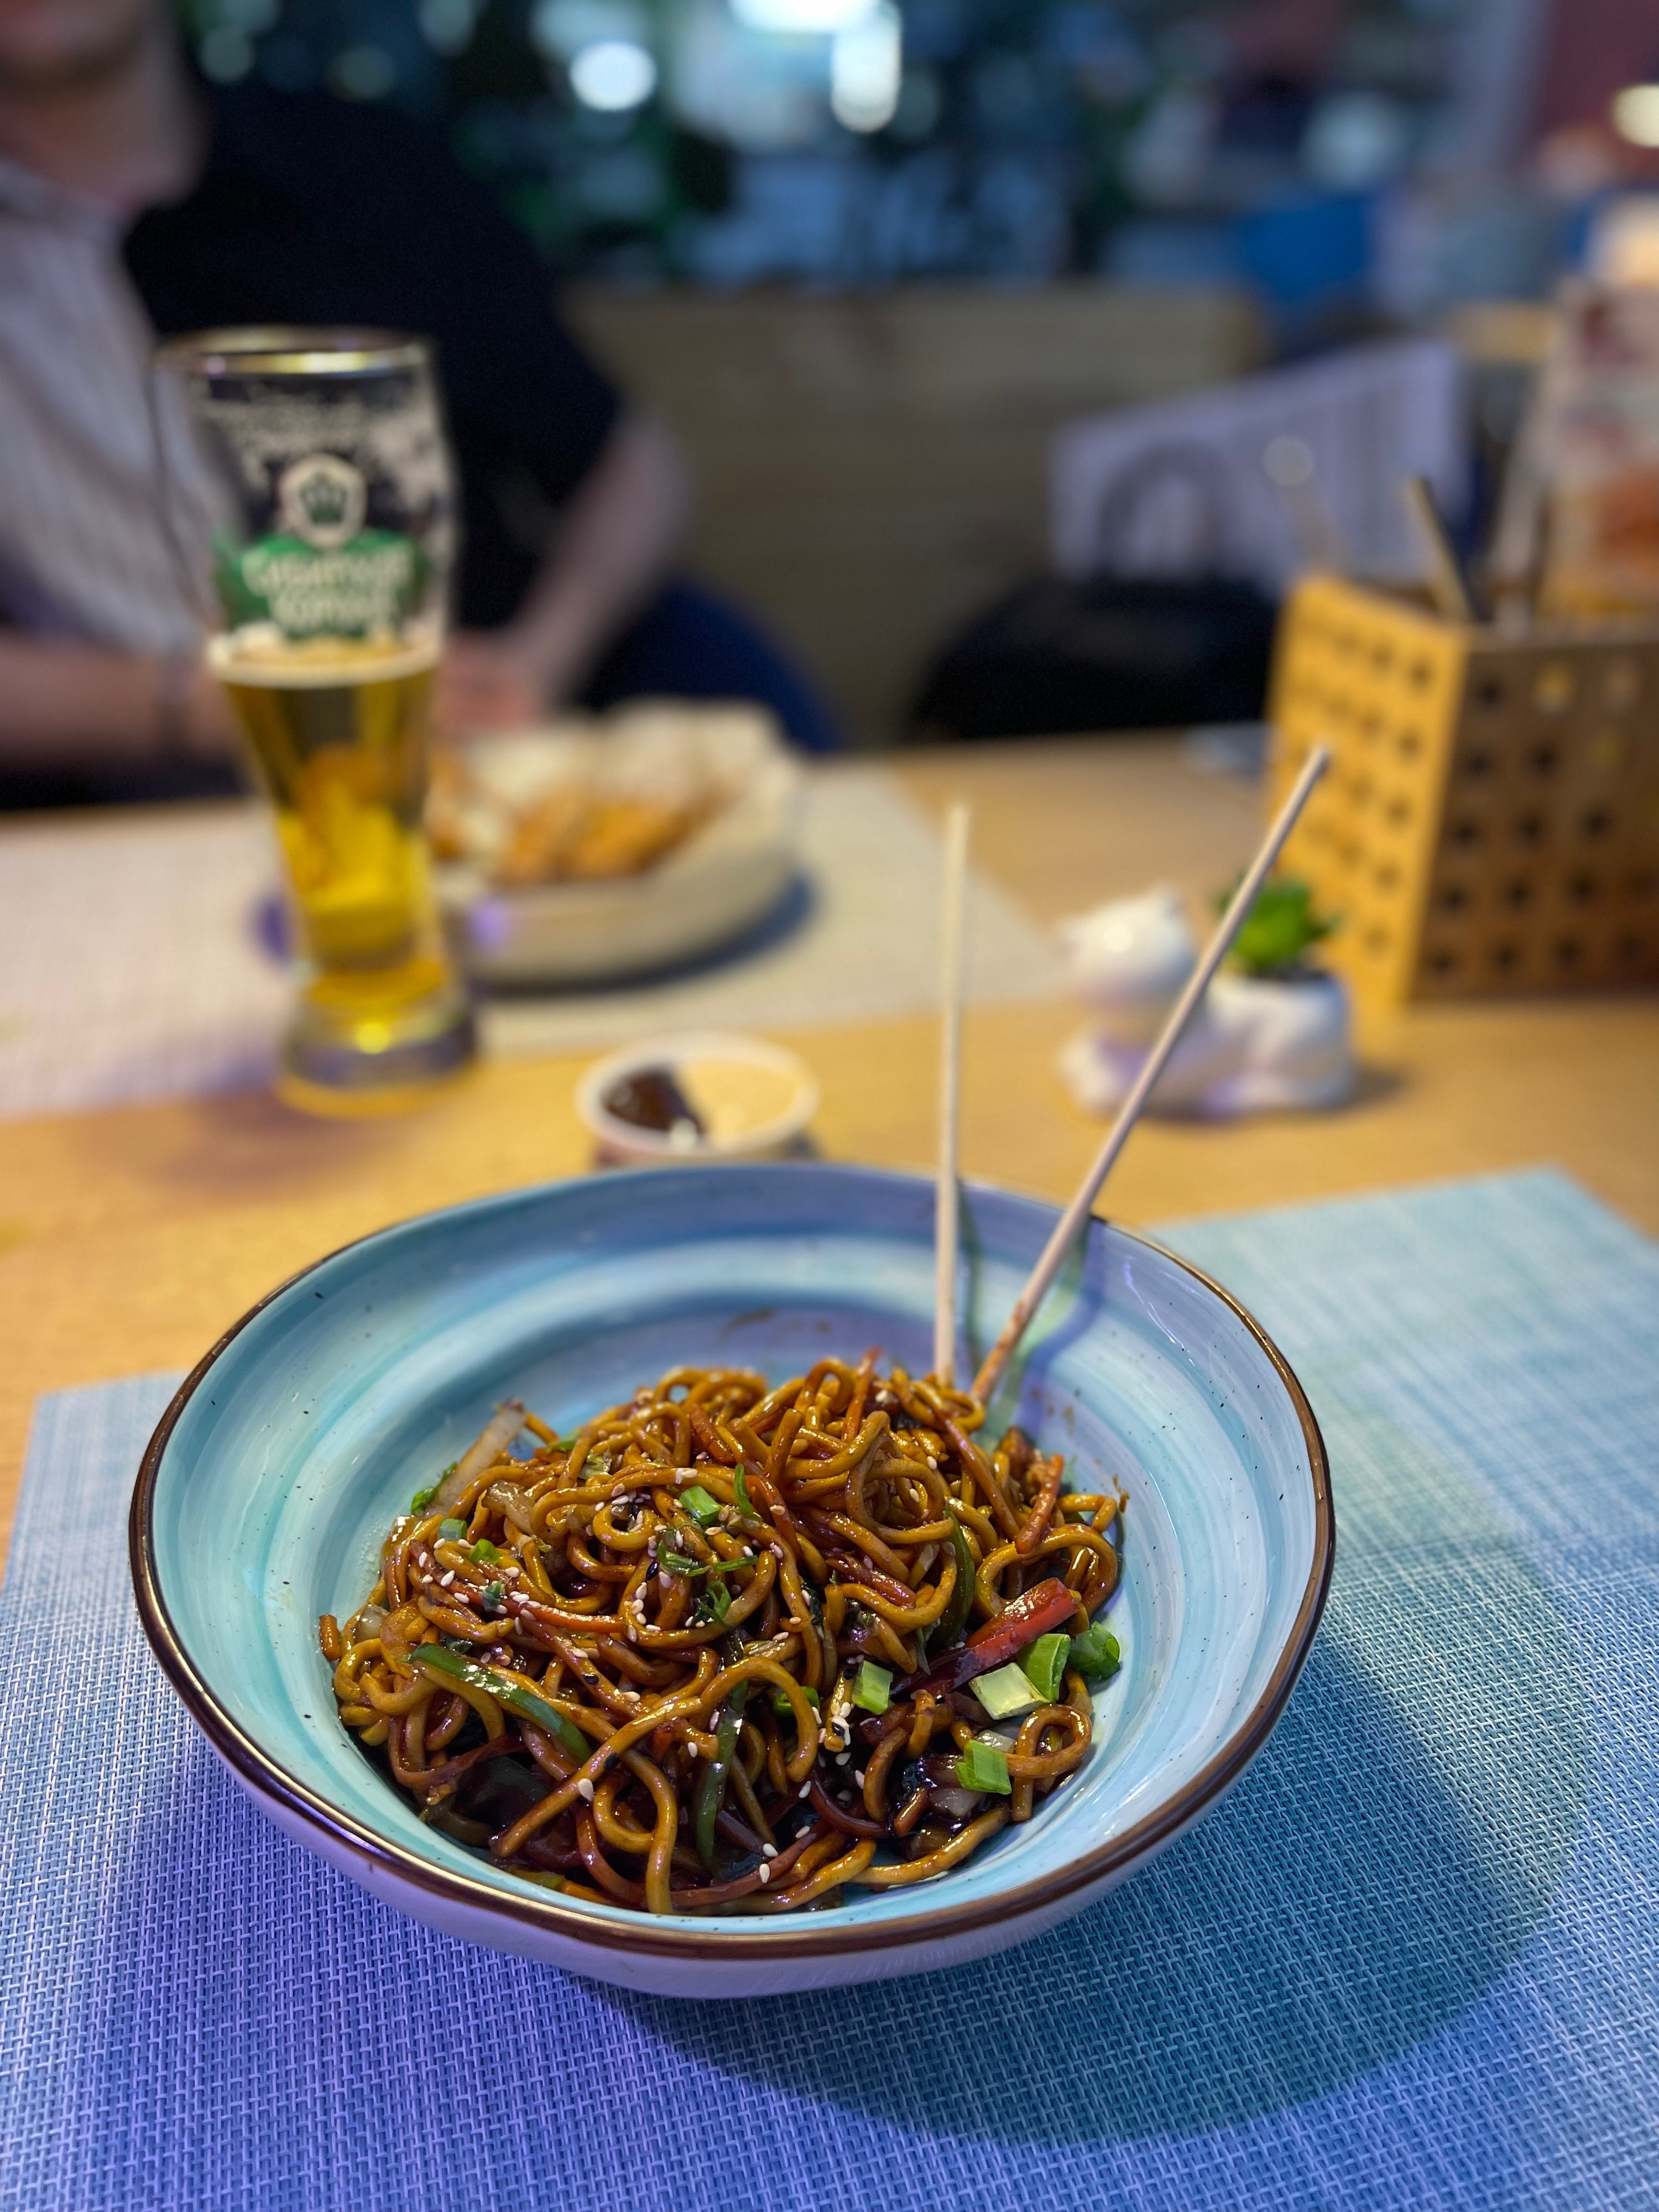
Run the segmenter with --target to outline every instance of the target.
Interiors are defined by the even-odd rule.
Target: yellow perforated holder
[[[1271,692],[1273,805],[1278,805],[1314,744],[1329,744],[1335,758],[1286,848],[1283,868],[1311,882],[1320,908],[1342,917],[1328,957],[1367,1001],[1648,985],[1659,979],[1659,626],[1534,627],[1516,635],[1447,622],[1407,597],[1316,574],[1294,589],[1280,624]]]

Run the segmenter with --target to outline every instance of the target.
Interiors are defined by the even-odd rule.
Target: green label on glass
[[[419,602],[427,578],[426,557],[413,539],[402,533],[364,526],[368,495],[362,472],[338,454],[314,451],[286,466],[276,485],[277,531],[239,551],[222,540],[217,549],[217,580],[227,619],[234,628],[268,623],[293,640],[323,635],[357,636],[397,630]]]
[[[353,637],[397,630],[418,604],[424,581],[425,559],[413,540],[398,533],[368,529],[338,547],[322,549],[284,532],[265,538],[240,553],[222,548],[217,580],[227,619],[234,628],[268,622],[295,640],[326,634]]]

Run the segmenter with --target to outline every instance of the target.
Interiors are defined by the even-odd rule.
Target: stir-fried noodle
[[[1116,1644],[1092,1619],[1116,1588],[1118,1493],[1063,1492],[1063,1464],[1012,1429],[988,1450],[976,1400],[897,1370],[878,1376],[872,1352],[856,1367],[830,1358],[774,1390],[747,1370],[679,1368],[562,1440],[516,1401],[503,1407],[471,1450],[392,1525],[376,1587],[350,1620],[319,1624],[341,1716],[437,1826],[535,1882],[651,1912],[783,1911],[839,1901],[848,1889],[910,1885],[960,1864],[1006,1824],[1022,1822],[1088,1758],[1093,1726],[1089,1683],[1116,1667]],[[526,1431],[536,1444],[527,1457],[509,1451]]]

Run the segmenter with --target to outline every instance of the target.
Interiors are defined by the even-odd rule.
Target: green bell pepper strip
[[[491,1668],[441,1644],[425,1644],[416,1648],[410,1656],[440,1674],[467,1683],[537,1725],[556,1741],[562,1751],[581,1765],[590,1757],[594,1747],[576,1725],[541,1697]]]
[[[1121,1651],[1116,1638],[1098,1621],[1093,1621],[1083,1635],[1069,1638],[1069,1663],[1091,1680],[1108,1680],[1120,1670]]]
[[[710,1872],[715,1871],[714,1851],[716,1819],[724,1796],[726,1782],[736,1747],[743,1711],[750,1685],[745,1680],[734,1686],[721,1709],[715,1728],[716,1753],[706,1765],[697,1790],[695,1811],[696,1843],[700,1860]]]
[[[1025,1650],[1018,1664],[1045,1702],[1052,1702],[1060,1693],[1072,1639],[1064,1633],[1052,1632],[1041,1637]]]
[[[791,1718],[794,1709],[788,1697],[781,1691],[775,1691],[773,1699],[773,1711],[781,1718]],[[802,1695],[815,1713],[822,1711],[819,1693],[815,1688],[803,1686]]]
[[[957,1577],[949,1602],[929,1638],[942,1649],[948,1648],[960,1638],[968,1619],[975,1588],[975,1565],[966,1534],[955,1514],[947,1510]]]

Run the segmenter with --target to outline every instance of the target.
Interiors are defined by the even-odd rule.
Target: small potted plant
[[[1210,1116],[1334,1106],[1348,1097],[1354,1079],[1348,994],[1342,980],[1316,965],[1310,954],[1337,924],[1316,912],[1307,884],[1279,877],[1264,886],[1240,933],[1227,967],[1217,975],[1152,1095],[1152,1109]],[[1198,961],[1199,949],[1178,892],[1164,885],[1133,899],[1113,902],[1061,927],[1072,979],[1090,1012],[1090,1023],[1061,1049],[1060,1070],[1081,1104],[1092,1112],[1110,1112],[1130,1090],[1164,1016]]]

